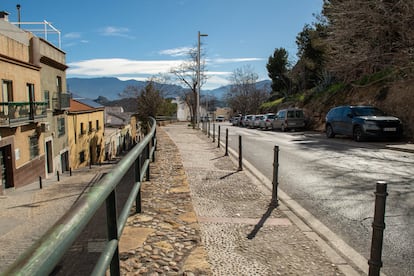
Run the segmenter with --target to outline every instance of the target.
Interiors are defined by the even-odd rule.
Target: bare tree
[[[241,68],[237,68],[233,73],[230,78],[231,85],[225,96],[226,100],[228,104],[235,112],[243,114],[255,113],[259,112],[260,105],[265,102],[269,95],[264,90],[256,89],[256,83],[258,79],[258,75],[253,70],[251,66],[248,65]]]
[[[330,48],[330,58],[328,64],[328,69],[334,72],[341,78],[351,80],[357,78],[362,74],[371,74],[387,68],[402,68],[413,65],[414,55],[414,30],[413,26],[414,18],[414,1],[390,0],[356,0],[352,1],[334,0],[325,0],[323,11],[328,27],[327,41]]]
[[[184,61],[181,65],[171,70],[171,73],[175,76],[177,80],[181,82],[187,87],[182,98],[187,104],[190,110],[191,114],[191,121],[195,126],[197,115],[197,90],[198,82],[197,84],[198,62],[198,52],[197,48],[192,48],[188,54],[188,59]],[[207,78],[205,71],[205,60],[201,54],[200,61],[200,88],[204,84]]]

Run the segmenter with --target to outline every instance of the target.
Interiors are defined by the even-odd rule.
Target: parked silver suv
[[[281,129],[282,131],[286,131],[289,129],[295,129],[304,128],[305,126],[305,118],[304,113],[302,109],[294,108],[291,108],[287,109],[283,109],[278,111],[272,123],[272,129]]]

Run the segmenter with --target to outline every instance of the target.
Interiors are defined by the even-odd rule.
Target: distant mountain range
[[[130,80],[122,81],[117,78],[111,77],[103,77],[101,78],[67,78],[68,92],[74,93],[89,99],[96,99],[100,97],[104,97],[110,101],[121,99],[120,94],[129,86],[136,86],[139,90],[145,87],[147,82],[143,81]],[[230,85],[224,86],[211,90],[202,90],[201,93],[205,93],[210,96],[214,96],[218,99],[221,100],[230,87]],[[169,97],[175,97],[180,95],[184,89],[181,86],[168,84],[163,85],[163,89]],[[261,89],[265,89],[270,92],[270,88],[271,80],[265,80],[257,83],[257,88]]]

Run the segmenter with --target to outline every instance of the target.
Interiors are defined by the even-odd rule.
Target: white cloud
[[[128,34],[131,31],[127,28],[123,27],[119,27],[107,26],[101,30],[101,34],[105,36],[111,36],[122,37],[127,38],[134,39],[134,37]]]
[[[176,48],[170,49],[162,50],[158,53],[161,55],[166,55],[178,57],[179,56],[187,56],[190,51],[193,48],[191,47],[178,47],[180,48]]]
[[[116,76],[136,74],[148,74],[152,75],[169,72],[171,68],[179,65],[183,62],[180,60],[169,60],[147,61],[129,60],[127,59],[112,58],[108,59],[94,59],[76,62],[69,63],[68,74],[76,75],[95,76],[110,76],[108,75]]]
[[[64,38],[69,39],[79,39],[81,36],[81,34],[77,32],[70,32],[72,33],[68,33],[63,36]]]
[[[209,74],[208,78],[205,84],[203,85],[202,90],[209,90],[213,89],[223,86],[230,84],[228,78],[224,77],[223,76],[222,78],[223,74],[217,74],[211,75]]]
[[[116,77],[122,80],[132,79],[141,80],[147,80],[149,77],[160,74],[168,74],[172,68],[180,66],[186,59],[168,60],[133,60],[118,58],[109,58],[105,59],[94,59],[68,63],[69,67],[67,71],[68,77],[107,77],[109,76]],[[209,64],[217,70],[204,72],[208,78],[206,82],[203,86],[203,89],[212,89],[229,84],[229,77],[233,72],[233,66],[224,68],[220,68],[218,64],[222,65],[226,62],[230,64],[240,62],[245,62],[261,60],[257,58],[247,58],[225,59],[221,58],[217,64]],[[207,60],[207,64],[217,62],[217,59],[213,60]],[[181,83],[176,84],[181,85]]]
[[[262,61],[266,59],[260,58],[216,58],[214,59],[208,59],[207,61],[211,63],[221,64],[228,63],[232,63],[249,62]]]

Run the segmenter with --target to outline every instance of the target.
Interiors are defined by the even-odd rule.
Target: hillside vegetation
[[[302,107],[306,110],[313,128],[323,130],[325,116],[331,107],[342,105],[373,105],[392,115],[399,117],[403,123],[406,137],[412,141],[414,134],[414,40],[414,1],[405,1],[357,0],[353,1],[325,0],[321,15],[317,16],[318,21],[310,25],[306,25],[296,38],[298,49],[298,61],[291,68],[288,63],[287,51],[283,48],[275,49],[267,65],[269,76],[272,80],[272,94],[268,101],[261,106],[262,111],[274,112],[283,107],[290,106]]]

